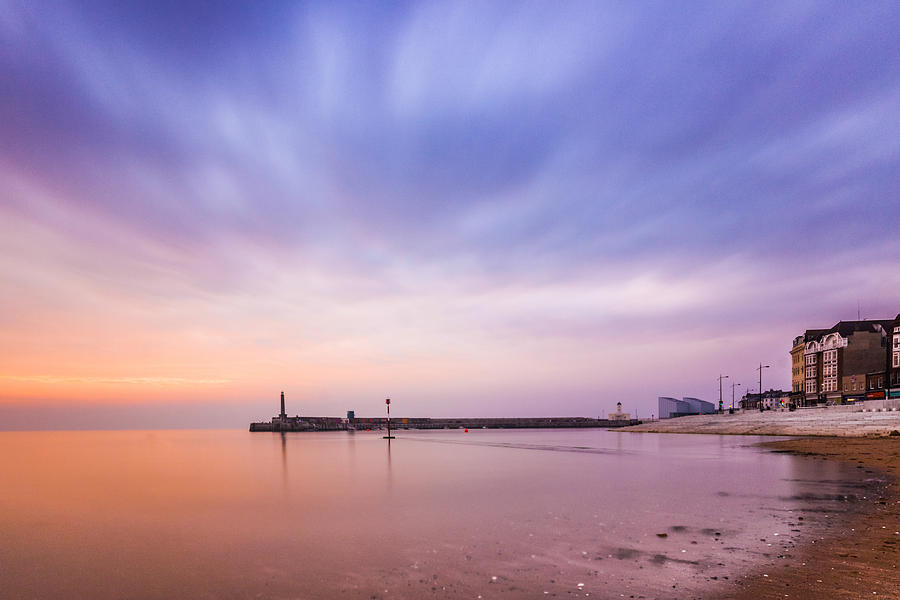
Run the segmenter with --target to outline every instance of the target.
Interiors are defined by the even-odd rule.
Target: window
[[[815,365],[816,363],[816,355],[814,354],[810,354],[806,355],[806,364],[809,365]]]
[[[807,380],[805,390],[806,388],[806,393],[811,394],[817,393],[816,392],[816,382],[813,380]]]
[[[893,336],[893,347],[894,351],[900,351],[900,334]]]
[[[844,382],[843,390],[844,392],[848,392],[849,390],[849,384],[845,383]]]
[[[893,367],[896,368],[900,367],[900,352],[894,352],[893,357]]]

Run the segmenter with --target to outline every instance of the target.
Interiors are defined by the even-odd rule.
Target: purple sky
[[[757,363],[769,363],[763,386],[790,388],[790,340],[804,330],[857,317],[892,318],[900,311],[900,6],[896,2],[348,3],[66,3],[0,2],[0,427],[234,425],[271,415],[284,388],[292,414],[380,414],[389,395],[399,413],[413,416],[600,415],[620,402],[643,417],[655,411],[659,394],[717,400],[719,373],[755,387]]]

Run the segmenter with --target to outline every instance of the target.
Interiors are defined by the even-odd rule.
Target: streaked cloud
[[[772,372],[787,386],[787,344],[798,331],[855,316],[857,298],[873,319],[900,312],[897,235],[900,78],[895,70],[900,12],[893,3],[666,4],[528,3],[512,6],[459,2],[402,5],[278,4],[208,8],[201,5],[34,4],[0,4],[0,324],[0,361],[6,374],[2,402],[53,397],[65,402],[71,384],[103,401],[122,401],[119,391],[153,381],[165,401],[240,402],[292,385],[308,406],[338,414],[352,401],[391,390],[420,400],[416,414],[502,414],[521,409],[592,414],[620,399],[647,407],[658,394],[710,396],[712,373],[748,371],[747,356],[781,363]]]

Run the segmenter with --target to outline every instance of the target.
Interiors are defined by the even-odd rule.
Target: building
[[[792,393],[773,389],[760,394],[746,393],[740,401],[741,408],[745,410],[759,410],[762,403],[763,410],[772,410],[784,408],[789,408],[792,404]]]
[[[658,413],[659,419],[666,419],[689,414],[690,409],[690,405],[672,397],[658,397]]]
[[[888,383],[888,387],[887,394],[889,398],[900,398],[900,313],[891,324],[891,334],[889,346],[890,350],[890,361],[887,368],[888,375],[887,379]]]
[[[687,403],[691,407],[691,411],[695,414],[715,414],[717,411],[715,405],[712,403],[695,398],[689,397],[683,397],[682,401]]]
[[[804,352],[807,343],[824,333],[826,330],[817,329],[815,330],[806,330],[804,334],[794,338],[791,351],[792,369],[791,394],[791,402],[796,406],[802,406],[806,405],[805,398],[805,375]]]
[[[617,402],[617,409],[615,413],[608,413],[608,421],[620,421],[625,420],[630,421],[631,419],[630,413],[623,413],[622,408],[621,402]]]
[[[803,395],[804,373],[804,351],[806,340],[805,334],[794,338],[791,350],[790,351],[792,367],[791,392],[795,396],[802,401]]]
[[[695,398],[686,397],[680,400],[672,397],[658,397],[659,419],[673,418],[683,416],[703,414],[714,414],[716,411],[714,404]]]
[[[312,428],[304,419],[299,416],[290,417],[286,415],[284,393],[282,390],[281,394],[280,413],[272,418],[270,422],[259,422],[251,423],[250,427],[250,431],[280,431],[284,432],[291,431],[303,431]]]
[[[828,330],[812,330],[807,332],[803,353],[804,359],[804,390],[803,404],[808,406],[823,403],[843,404],[878,396],[879,391],[884,398],[886,354],[888,350],[888,337],[894,322],[889,320],[866,320],[862,321],[843,321]]]

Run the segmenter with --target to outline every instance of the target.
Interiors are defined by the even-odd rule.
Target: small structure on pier
[[[272,418],[270,422],[259,422],[251,423],[250,427],[250,431],[307,431],[315,428],[305,421],[299,416],[288,417],[286,413],[284,392],[282,390],[280,400],[280,413]]]
[[[622,403],[617,401],[617,409],[615,413],[608,413],[608,421],[630,421],[631,419],[630,413],[623,413],[622,408]]]

